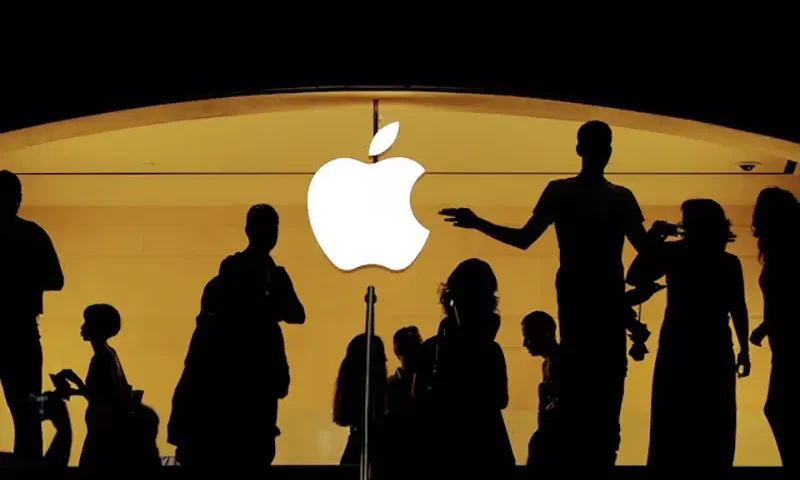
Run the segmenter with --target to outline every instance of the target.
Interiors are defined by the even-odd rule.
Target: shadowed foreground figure
[[[501,348],[495,339],[500,326],[500,318],[497,312],[497,280],[490,266],[480,259],[470,259],[460,263],[441,288],[440,299],[445,315],[439,326],[437,334],[423,343],[419,367],[414,383],[414,394],[417,399],[423,424],[419,434],[421,454],[417,456],[418,468],[434,472],[442,478],[456,478],[460,475],[470,475],[476,472],[493,472],[493,478],[509,478],[513,473],[515,461],[502,413],[508,404],[508,383],[505,358]]]
[[[527,315],[522,322],[523,345],[533,357],[543,357],[542,374],[543,379],[538,388],[539,401],[538,418],[538,428],[531,437],[528,448],[528,459],[527,463],[530,473],[534,476],[539,473],[554,473],[560,467],[562,448],[562,432],[559,400],[561,392],[561,350],[556,338],[556,325],[554,320],[547,312],[536,311]]]
[[[419,454],[416,449],[420,432],[419,415],[417,410],[416,400],[413,396],[413,378],[416,371],[422,340],[421,335],[416,325],[402,328],[396,332],[393,339],[394,351],[401,364],[389,378],[388,384],[386,426],[387,432],[386,461],[387,472],[392,472],[395,478],[404,478],[414,474],[413,466],[413,459]]]
[[[608,125],[599,121],[590,121],[579,127],[576,151],[582,160],[582,171],[576,177],[552,181],[546,187],[526,224],[520,228],[500,226],[479,217],[467,208],[445,209],[439,212],[457,227],[475,229],[500,242],[525,250],[538,240],[551,224],[555,225],[560,254],[560,264],[556,279],[559,324],[563,359],[562,420],[571,448],[564,452],[565,467],[611,467],[615,463],[620,442],[619,420],[627,370],[627,351],[626,328],[628,321],[622,253],[626,237],[638,252],[646,236],[643,214],[632,192],[605,179],[604,172],[612,153],[612,132]]]
[[[43,291],[60,291],[65,283],[58,257],[51,240],[46,232],[34,222],[20,218],[18,213],[22,200],[22,185],[17,175],[3,169],[0,173],[0,379],[14,426],[14,451],[28,462],[36,463],[40,461],[43,453],[41,422],[37,411],[30,402],[30,395],[40,395],[42,391],[42,351],[38,326],[38,316],[43,313]]]
[[[85,416],[87,431],[79,463],[81,469],[94,474],[108,474],[125,470],[129,465],[128,455],[129,447],[128,443],[131,432],[131,416],[141,400],[134,397],[134,393],[126,377],[116,351],[108,344],[108,340],[114,337],[121,331],[121,321],[120,314],[113,306],[105,304],[93,304],[84,310],[84,323],[81,328],[81,337],[91,344],[94,353],[89,366],[85,381],[70,369],[63,370],[56,375],[57,381],[67,381],[78,387],[70,391],[70,395],[79,395],[85,397],[88,403]]]
[[[262,468],[271,464],[275,455],[275,438],[281,433],[277,426],[278,402],[288,394],[290,379],[284,340],[279,322],[302,324],[305,320],[305,313],[286,270],[275,263],[270,254],[278,240],[278,213],[269,205],[256,205],[248,211],[246,229],[249,245],[245,250],[228,257],[222,263],[218,275],[207,284],[201,302],[201,309],[187,355],[184,369],[173,398],[173,407],[168,427],[168,441],[177,447],[176,456],[181,465],[199,471],[230,466],[233,458],[239,468]]]
[[[767,400],[764,408],[764,412],[773,432],[784,467],[794,468],[800,456],[797,437],[799,431],[797,414],[787,414],[787,405],[798,405],[795,390],[787,385],[787,379],[793,379],[793,383],[797,384],[798,374],[797,363],[787,364],[786,342],[797,337],[794,332],[787,334],[789,327],[796,326],[800,318],[800,242],[800,207],[795,196],[789,191],[775,187],[762,190],[757,200],[753,217],[753,234],[758,240],[759,255],[763,266],[759,281],[764,301],[764,322],[754,329],[751,336],[752,343],[759,347],[767,337],[772,354],[772,363]]]
[[[737,366],[741,377],[749,375],[748,320],[742,269],[739,259],[726,251],[726,245],[734,238],[722,207],[712,200],[699,199],[683,202],[683,239],[675,242],[664,242],[668,235],[676,235],[676,226],[657,221],[649,232],[647,246],[634,261],[628,273],[628,282],[635,286],[651,283],[666,274],[667,306],[660,336],[653,381],[650,439],[647,465],[662,470],[724,470],[733,467],[736,435],[736,386]],[[729,325],[731,317],[741,349],[737,359],[734,355],[732,337]]]
[[[341,458],[341,465],[360,465],[362,453],[363,416],[365,392],[366,356],[367,338],[366,334],[360,334],[353,338],[347,348],[346,355],[341,364],[337,378],[333,404],[333,420],[336,425],[349,428],[349,434],[346,446]],[[370,412],[370,460],[373,474],[383,471],[385,447],[384,413],[386,409],[387,376],[385,348],[380,337],[374,336],[371,348],[372,365],[370,385],[372,412]]]

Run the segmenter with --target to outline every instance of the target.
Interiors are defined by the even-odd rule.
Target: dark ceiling
[[[707,69],[703,74],[694,69],[684,74],[674,69],[653,69],[638,71],[594,72],[589,76],[574,72],[542,73],[519,67],[492,67],[490,79],[478,67],[427,74],[411,69],[400,74],[353,71],[350,75],[342,75],[340,69],[326,69],[294,75],[291,68],[251,69],[229,65],[216,67],[209,64],[170,66],[144,64],[125,69],[75,69],[65,72],[57,65],[50,66],[40,64],[35,71],[28,69],[7,70],[0,92],[0,132],[66,119],[124,109],[209,98],[281,91],[364,89],[397,89],[463,91],[524,96],[619,108],[701,121],[780,138],[800,143],[800,92],[790,79],[747,75],[724,69]]]

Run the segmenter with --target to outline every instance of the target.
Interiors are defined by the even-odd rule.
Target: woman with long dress
[[[793,465],[797,457],[796,450],[790,451],[794,443],[787,441],[797,432],[797,422],[789,424],[786,412],[786,376],[793,376],[787,372],[785,349],[786,326],[800,322],[800,302],[797,298],[800,287],[800,249],[800,207],[796,198],[791,192],[775,187],[764,189],[760,194],[755,206],[752,226],[754,235],[758,240],[759,256],[763,266],[759,281],[764,301],[764,320],[752,333],[751,342],[760,347],[766,336],[772,353],[772,364],[767,399],[764,411],[773,432],[784,467]]]
[[[742,268],[739,259],[726,251],[727,244],[735,238],[722,208],[716,201],[705,199],[687,200],[682,206],[682,234],[674,225],[657,221],[649,233],[648,244],[631,266],[627,282],[635,286],[647,284],[666,275],[667,305],[660,336],[654,374],[651,410],[650,442],[647,465],[659,469],[727,469],[733,466],[736,432],[736,377],[749,375],[748,320]],[[732,319],[740,348],[738,358],[734,354],[730,320]],[[673,242],[666,242],[667,237],[680,235],[684,238]]]

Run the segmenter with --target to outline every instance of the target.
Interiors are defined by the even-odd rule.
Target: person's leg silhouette
[[[4,393],[12,418],[15,430],[14,450],[15,454],[29,458],[33,461],[43,458],[43,450],[42,428],[37,405],[31,396],[42,394],[42,351],[38,340],[29,342],[22,342],[12,347],[12,355],[3,367],[3,376],[2,380]]]

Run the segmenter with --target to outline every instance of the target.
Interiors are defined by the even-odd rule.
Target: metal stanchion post
[[[374,286],[369,286],[365,297],[366,307],[366,348],[364,401],[362,435],[362,455],[360,473],[361,480],[367,480],[371,477],[370,466],[369,448],[371,415],[372,406],[371,391],[371,374],[372,346],[374,334],[374,306],[377,299]]]

